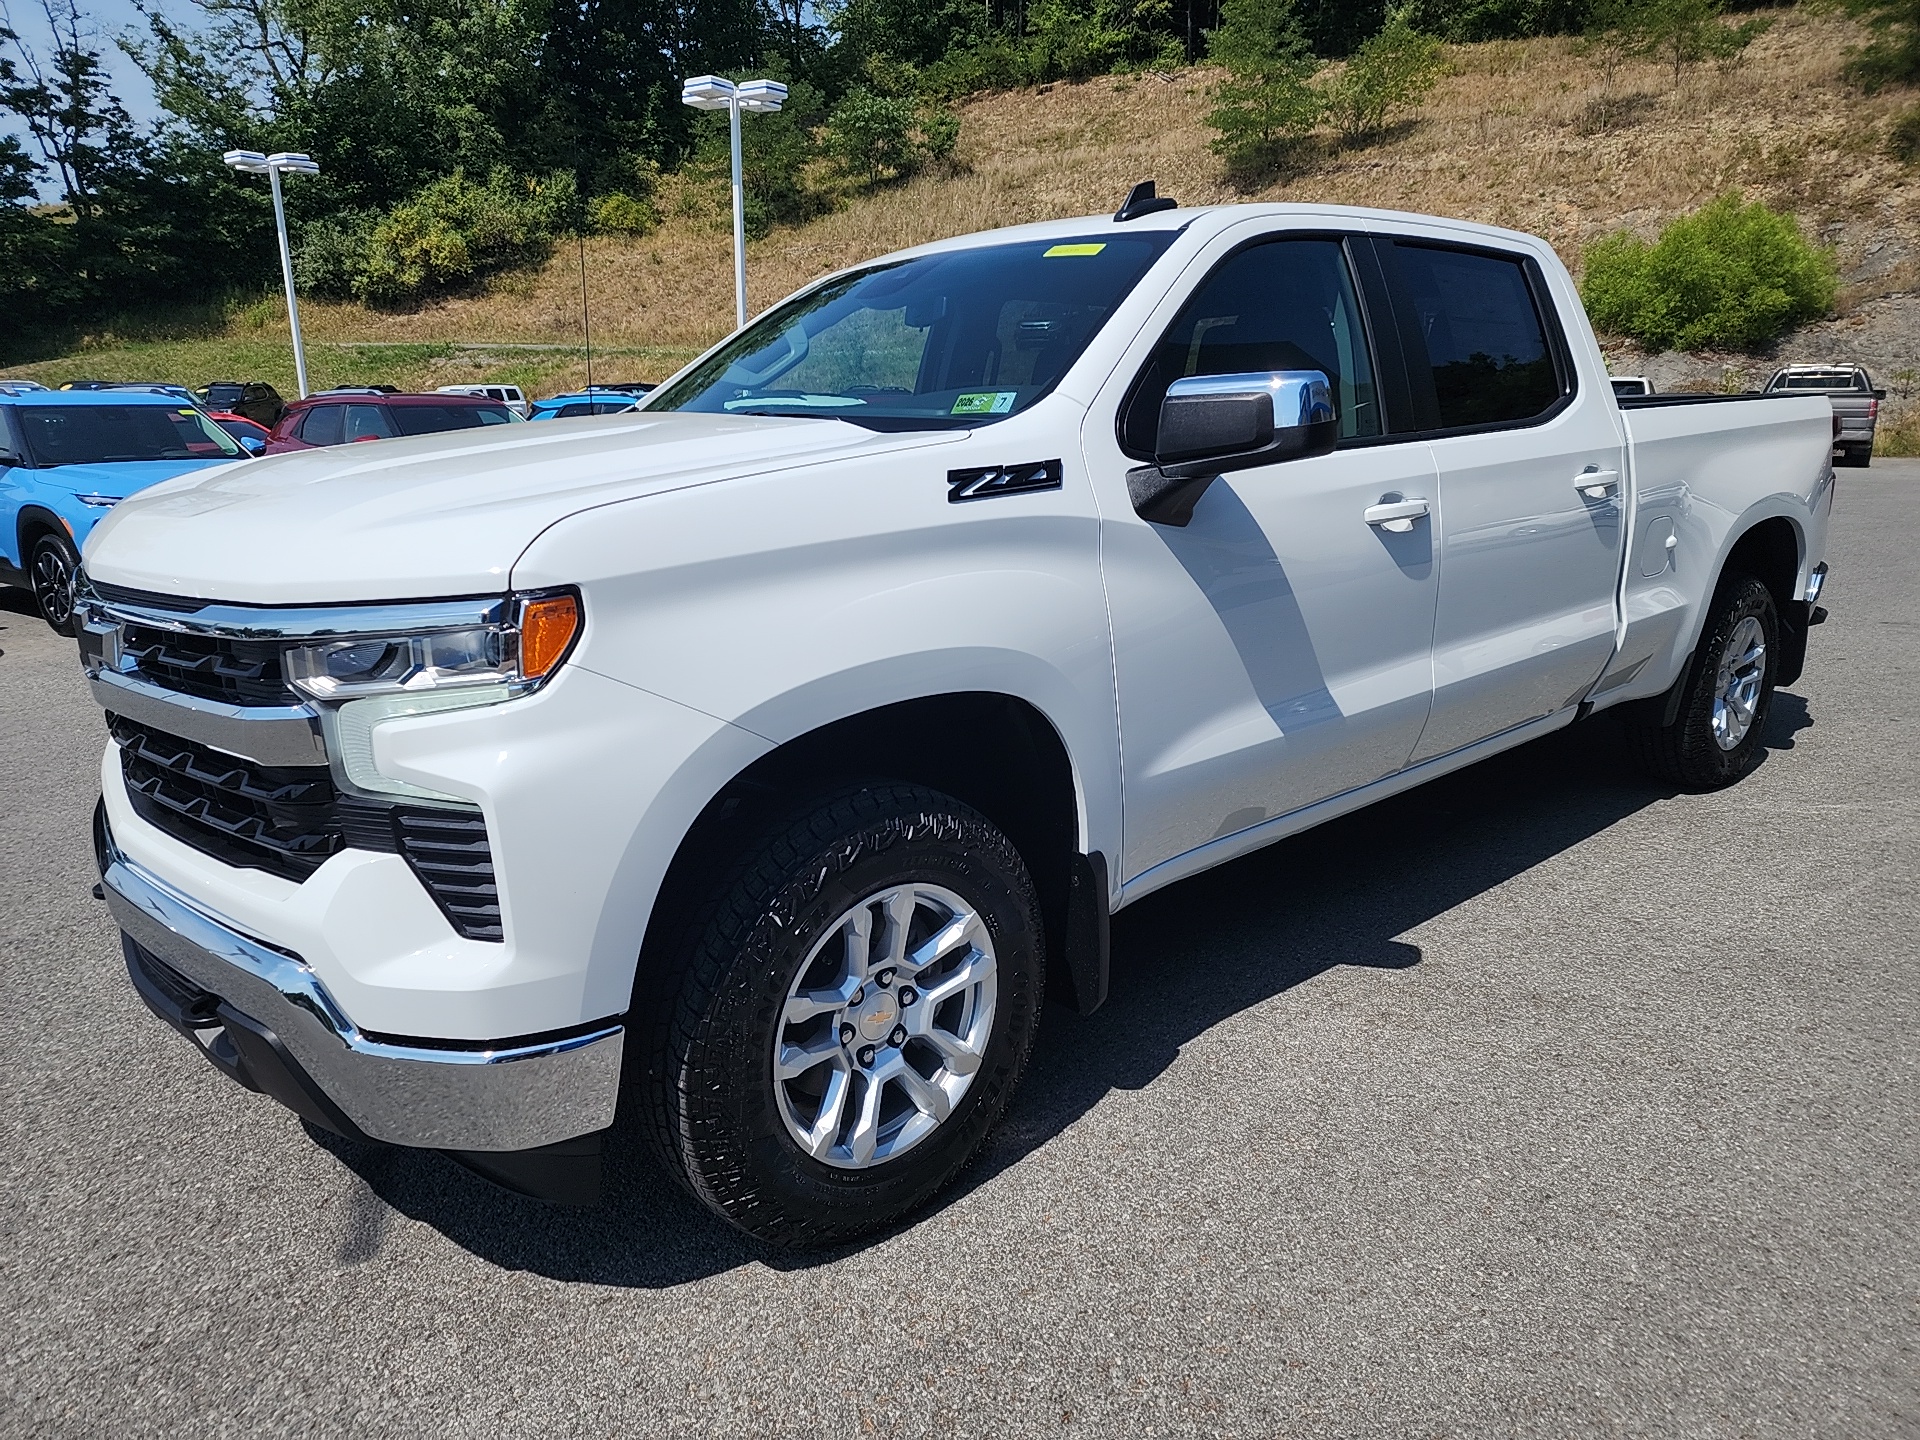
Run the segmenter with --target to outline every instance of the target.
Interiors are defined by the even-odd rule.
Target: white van
[[[494,400],[505,404],[516,411],[523,419],[529,416],[531,407],[520,387],[513,385],[491,384],[456,384],[437,387],[437,393],[459,394],[470,395]]]

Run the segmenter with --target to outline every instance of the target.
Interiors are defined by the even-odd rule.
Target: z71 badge
[[[949,502],[956,503],[1034,491],[1062,488],[1062,462],[1057,459],[1043,461],[948,471]]]

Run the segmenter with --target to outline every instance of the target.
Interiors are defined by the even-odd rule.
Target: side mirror
[[[266,447],[266,442],[256,436],[248,435],[240,437],[239,443],[252,455],[259,455]]]
[[[1212,480],[1224,472],[1330,453],[1338,441],[1338,424],[1327,376],[1321,371],[1282,371],[1231,375],[1186,377],[1173,382],[1162,402],[1154,464],[1129,472],[1129,490],[1137,513],[1151,522],[1179,526],[1189,523],[1193,508]]]
[[[1877,400],[1886,400],[1888,391],[1884,388],[1875,388],[1871,393],[1873,398]]]

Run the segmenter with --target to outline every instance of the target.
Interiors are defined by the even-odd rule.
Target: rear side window
[[[390,438],[395,434],[385,408],[377,405],[356,404],[345,407],[344,440],[348,443],[367,439]]]
[[[1537,308],[1523,259],[1398,242],[1383,248],[1395,261],[1415,413],[1421,429],[1449,429],[1525,422],[1543,414],[1560,400],[1562,389],[1547,331]]]
[[[338,405],[320,405],[309,410],[298,432],[300,439],[309,445],[324,446],[342,444],[343,418],[346,406]]]
[[[1131,395],[1122,419],[1121,444],[1127,452],[1143,459],[1154,453],[1161,404],[1172,381],[1183,377],[1313,370],[1323,371],[1330,381],[1342,440],[1378,436],[1383,428],[1365,329],[1342,245],[1334,239],[1298,238],[1261,243],[1229,256],[1210,274],[1157,345]]]
[[[504,407],[492,406],[395,405],[391,412],[401,434],[412,436],[490,425],[510,423],[513,417]]]

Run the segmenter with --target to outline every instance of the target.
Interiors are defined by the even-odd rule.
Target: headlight
[[[289,647],[284,657],[287,682],[316,700],[334,701],[494,687],[500,700],[535,687],[557,670],[578,637],[581,618],[579,600],[571,591],[518,597],[502,621],[411,634],[361,635]]]
[[[110,508],[121,502],[122,497],[115,497],[97,493],[77,494],[76,499],[87,506],[95,508]]]

